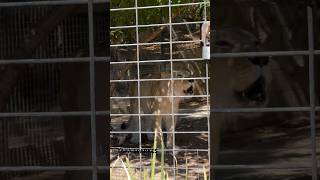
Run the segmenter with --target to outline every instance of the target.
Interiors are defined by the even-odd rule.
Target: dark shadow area
[[[46,179],[87,180],[93,177],[91,170],[92,164],[92,157],[96,156],[98,165],[106,166],[108,157],[106,149],[109,136],[108,131],[108,121],[107,110],[109,109],[108,94],[109,77],[107,72],[109,68],[107,61],[109,54],[108,41],[109,37],[107,3],[94,4],[93,11],[93,40],[89,35],[90,27],[87,3],[71,2],[64,4],[56,5],[54,1],[0,1],[12,3],[0,7],[0,101],[0,112],[11,113],[6,117],[2,117],[0,121],[1,133],[0,157],[1,166],[32,166],[36,170],[35,166],[87,166],[87,172],[77,168],[73,171],[66,171],[62,168],[61,172],[51,171],[9,172],[0,172],[0,180],[23,179]],[[97,179],[106,178],[106,171],[100,171]],[[90,56],[97,57],[93,59],[95,67],[89,65]],[[90,43],[92,39],[94,52],[90,54]],[[93,110],[100,111],[100,116],[95,116]],[[94,123],[97,128],[90,128]],[[13,2],[27,3],[22,5]],[[40,5],[31,5],[34,3],[40,3]],[[92,74],[95,78],[90,79]]]

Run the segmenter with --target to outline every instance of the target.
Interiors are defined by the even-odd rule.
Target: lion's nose
[[[193,83],[194,81],[195,80],[192,79],[188,80],[188,82]]]

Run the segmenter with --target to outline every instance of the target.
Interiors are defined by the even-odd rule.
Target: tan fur
[[[232,59],[216,60],[211,66],[212,74],[217,77],[213,82],[212,89],[210,90],[212,93],[213,108],[253,108],[266,107],[269,101],[269,97],[272,77],[272,62],[265,66],[261,67],[255,65],[246,59],[236,60]],[[213,151],[213,157],[214,159],[212,163],[215,164],[218,159],[219,149],[221,137],[221,133],[228,131],[237,131],[247,129],[258,125],[268,123],[262,118],[262,113],[212,113],[212,126],[211,133],[212,131],[211,142],[215,145],[212,147]],[[265,85],[264,90],[266,93],[267,97],[266,101],[260,104],[254,102],[254,101],[249,102],[238,100],[234,94],[234,91],[240,91],[245,89],[254,83],[262,75],[265,79]]]
[[[174,131],[176,123],[175,119],[172,119],[171,113],[178,113],[180,103],[183,98],[175,97],[172,103],[172,94],[175,96],[183,96],[187,95],[184,91],[193,86],[193,82],[190,82],[186,80],[173,80],[173,94],[170,80],[163,80],[161,81],[156,81],[140,82],[140,96],[169,96],[167,97],[145,98],[141,98],[140,101],[141,110],[140,111],[141,114],[155,114],[152,116],[141,116],[141,130],[144,131],[154,132],[155,128],[158,132],[162,132],[162,124],[165,127],[167,132],[172,132]],[[129,121],[128,128],[131,131],[135,131],[139,130],[139,120],[138,116],[132,116]],[[131,114],[139,114],[138,104],[138,100],[132,100],[130,104]],[[167,135],[167,139],[166,143],[168,149],[173,147],[173,140],[172,133],[168,133]],[[131,140],[134,144],[139,142],[139,134],[133,134]],[[162,73],[160,78],[170,78],[170,74]],[[133,91],[135,95],[138,95],[136,86],[135,85]],[[148,134],[148,139],[152,140],[152,134]],[[147,78],[158,78],[154,76],[151,76]],[[160,115],[161,114],[171,114],[166,116]]]

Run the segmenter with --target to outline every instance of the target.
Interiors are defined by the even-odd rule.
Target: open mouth
[[[260,76],[256,81],[243,91],[234,91],[234,94],[237,99],[242,102],[246,104],[249,104],[260,105],[264,103],[265,103],[266,99],[265,84],[265,78],[262,76]]]
[[[189,95],[193,94],[193,86],[190,86],[188,89],[183,91],[185,94],[191,94]]]

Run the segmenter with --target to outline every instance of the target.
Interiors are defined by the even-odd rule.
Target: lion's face
[[[260,57],[244,57],[224,59],[215,59],[212,69],[213,73],[211,76],[218,77],[214,79],[213,92],[215,103],[214,101],[214,106],[219,107],[230,107],[234,108],[239,107],[262,107],[267,105],[270,85],[272,76],[271,69],[272,64],[268,57]],[[254,35],[246,31],[238,29],[224,29],[220,31],[217,31],[213,43],[213,49],[215,53],[246,52],[250,52],[261,51],[260,43]]]
[[[270,87],[271,75],[269,63],[269,59],[266,57],[257,57],[253,58],[249,58],[245,60],[235,61],[237,60],[232,60],[232,63],[228,64],[231,71],[230,73],[233,78],[230,80],[232,91],[232,96],[234,97],[235,101],[239,103],[240,107],[246,106],[249,107],[254,107],[265,106],[268,102],[268,88]]]
[[[214,65],[214,75],[220,78],[216,78],[213,82],[213,89],[212,93],[214,96],[213,101],[214,99],[213,105],[218,108],[236,108],[263,107],[267,106],[269,98],[272,74],[271,71],[270,62],[266,61],[266,64],[260,66],[253,63],[248,59],[246,58],[241,60],[237,59],[237,60],[232,59],[226,60],[217,60]],[[259,59],[259,61],[263,61],[263,59]]]
[[[174,95],[177,96],[182,96],[193,95],[194,93],[194,80],[188,79],[190,80],[175,80],[173,84],[174,90]]]

